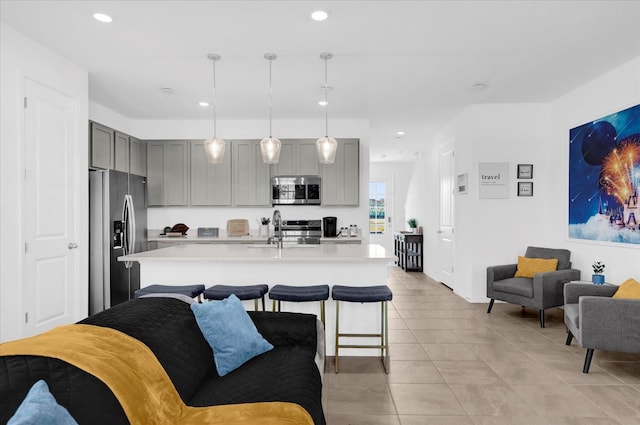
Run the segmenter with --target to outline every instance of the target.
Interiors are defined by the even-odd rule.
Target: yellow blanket
[[[200,407],[185,406],[165,371],[151,350],[140,341],[114,329],[89,325],[74,324],[63,326],[33,337],[0,344],[0,355],[35,355],[57,358],[73,365],[97,377],[107,385],[119,401],[131,425],[194,425],[217,424],[247,425],[252,424],[313,425],[313,420],[307,411],[297,404],[284,402],[270,402]]]

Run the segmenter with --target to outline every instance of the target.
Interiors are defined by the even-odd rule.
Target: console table
[[[400,232],[394,232],[394,253],[397,257],[396,264],[404,270],[408,272],[411,271],[423,272],[423,235],[419,234]]]

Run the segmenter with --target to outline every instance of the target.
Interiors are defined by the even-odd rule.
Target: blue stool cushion
[[[295,302],[316,301],[327,300],[329,297],[329,285],[301,286],[275,285],[269,292],[269,298],[273,300]]]
[[[167,293],[176,294],[180,294],[185,295],[189,297],[194,298],[203,293],[205,288],[203,284],[187,285],[176,286],[172,285],[156,285],[158,284],[145,287],[135,291],[134,295],[135,299],[145,295],[154,294]]]
[[[245,300],[258,299],[265,295],[268,291],[268,285],[264,284],[259,284],[257,285],[234,286],[232,285],[215,285],[209,288],[204,291],[204,298],[214,300],[223,300],[227,298],[232,294],[236,295],[241,300]]]
[[[392,292],[388,286],[384,285],[360,287],[335,285],[334,284],[332,292],[332,298],[337,301],[358,302],[364,303],[367,302],[379,302],[392,300]]]

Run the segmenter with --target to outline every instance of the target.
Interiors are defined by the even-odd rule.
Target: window
[[[386,182],[378,182],[372,181],[369,185],[369,234],[384,234],[386,230],[385,210]]]

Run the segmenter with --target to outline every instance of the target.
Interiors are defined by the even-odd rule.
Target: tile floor
[[[589,374],[582,374],[584,350],[574,343],[569,347],[565,346],[566,333],[561,309],[547,311],[546,329],[539,328],[538,311],[504,303],[496,303],[491,314],[486,314],[487,304],[471,304],[457,296],[449,289],[420,273],[407,273],[393,267],[390,271],[389,285],[395,294],[390,310],[391,372],[386,376],[377,358],[341,358],[339,375],[333,372],[333,363],[328,358],[324,384],[324,406],[328,425],[634,425],[640,424],[640,355],[596,351]]]

